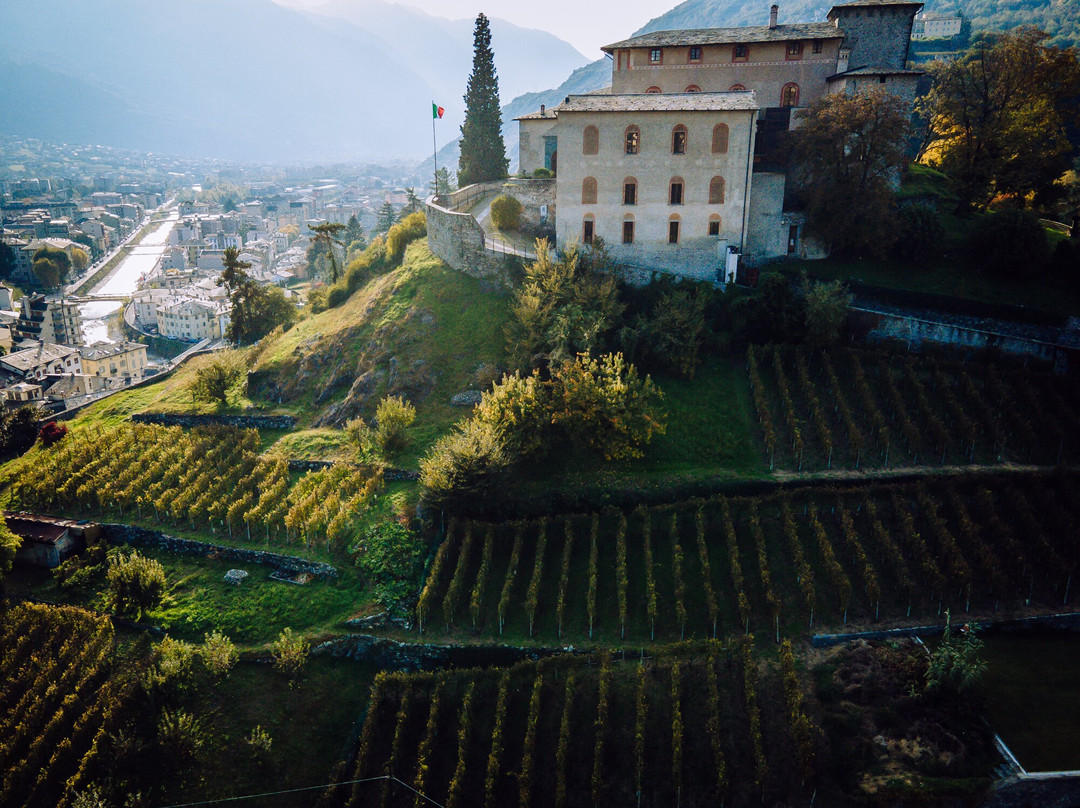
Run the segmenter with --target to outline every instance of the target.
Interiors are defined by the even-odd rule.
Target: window
[[[725,200],[725,182],[723,177],[719,176],[715,176],[710,180],[709,193],[709,204],[723,204]]]
[[[685,88],[684,92],[689,93],[696,93],[701,92],[701,88],[697,85],[692,84]]]
[[[733,48],[733,52],[732,61],[744,61],[748,59],[749,49],[748,44],[735,44]]]
[[[708,223],[708,235],[713,236],[719,236],[721,231],[721,216],[714,214],[710,216]]]
[[[637,201],[637,183],[635,178],[628,178],[624,181],[623,204],[626,205],[636,205]]]
[[[729,87],[729,92],[746,92],[746,87],[740,84],[736,84]]]
[[[669,204],[674,205],[679,205],[683,204],[683,192],[684,184],[681,177],[676,177],[671,180],[669,187]]]
[[[650,63],[655,64],[662,64],[662,49],[658,48],[654,48],[650,50],[650,55],[649,59]]]
[[[880,76],[879,79],[879,83],[881,84],[885,84],[886,82],[886,76]]]
[[[694,62],[701,61],[702,57],[702,50],[700,46],[694,46],[689,49],[689,61]]]
[[[627,244],[632,244],[634,241],[634,220],[627,220],[623,222],[622,237],[622,243]]]
[[[672,134],[672,154],[681,155],[686,154],[687,136],[687,128],[681,124],[674,127]]]
[[[794,107],[798,106],[799,96],[799,88],[797,84],[793,83],[789,83],[782,88],[781,101],[781,107]]]
[[[714,154],[726,154],[728,150],[729,130],[726,124],[721,123],[714,126],[712,137],[711,152]]]
[[[594,221],[592,218],[586,217],[583,222],[583,227],[582,242],[586,244],[592,244],[594,240]]]
[[[647,94],[658,94],[662,92],[661,88],[657,86],[650,86],[646,91]]]
[[[583,180],[582,187],[582,204],[596,204],[598,195],[598,184],[596,178],[592,177],[587,177]]]
[[[625,153],[629,155],[638,154],[640,149],[640,131],[638,127],[632,125],[626,128],[624,137],[625,143]]]
[[[598,154],[599,142],[599,132],[597,127],[592,125],[585,127],[583,135],[583,155],[594,155]]]
[[[821,54],[822,52],[823,44],[821,40],[814,40],[812,47],[812,52],[815,54]]]
[[[677,218],[669,219],[668,244],[679,244],[679,235],[680,223]]]
[[[786,54],[786,58],[790,60],[802,59],[803,49],[803,42],[789,42],[787,45]]]

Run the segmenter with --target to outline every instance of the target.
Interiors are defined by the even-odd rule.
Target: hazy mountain
[[[346,21],[303,13],[262,0],[37,0],[0,0],[0,133],[244,160],[361,160],[418,157],[431,149],[431,100],[438,100],[452,115],[456,104],[445,96],[453,86],[460,100],[471,63],[471,22],[440,21],[413,11],[409,30],[393,35],[385,24],[375,33]],[[519,53],[559,45],[551,35],[519,29],[506,35]],[[564,42],[559,48],[562,73],[585,60]],[[446,34],[430,33],[421,59],[418,16],[433,32],[445,23]],[[440,124],[440,139],[457,132],[458,119],[449,118]],[[375,18],[388,4],[371,2],[367,7]],[[463,37],[470,49],[463,68],[459,53]]]
[[[451,20],[432,16],[417,8],[378,0],[330,0],[326,3],[309,7],[307,11],[335,20],[344,20],[381,39],[385,50],[404,62],[433,85],[438,93],[437,101],[446,108],[448,116],[460,123],[466,80],[472,68],[474,19]],[[560,81],[571,71],[587,63],[587,58],[566,42],[547,32],[523,28],[497,18],[491,20],[492,41],[502,100],[508,100],[526,92],[542,90]]]

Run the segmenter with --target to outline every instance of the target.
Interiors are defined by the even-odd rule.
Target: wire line
[[[418,791],[411,786],[392,775],[384,775],[380,776],[340,782],[270,792],[221,798],[189,803],[175,804],[160,808],[194,808],[198,806],[214,805],[222,803],[233,802],[323,789],[355,784],[385,780],[396,782],[438,808],[446,808],[444,806]]]

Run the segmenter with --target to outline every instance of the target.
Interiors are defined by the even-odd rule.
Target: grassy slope
[[[292,402],[304,426],[326,405],[316,400],[338,364],[348,369],[370,366],[377,370],[388,370],[391,357],[402,370],[421,359],[434,375],[429,394],[417,402],[417,419],[413,431],[415,448],[397,461],[412,466],[424,448],[444,433],[465,411],[450,406],[450,397],[471,385],[478,365],[498,365],[502,355],[502,330],[506,319],[508,299],[485,290],[480,282],[450,268],[432,254],[423,240],[409,246],[402,267],[368,283],[341,306],[305,320],[267,346],[256,365],[256,371],[275,373],[284,379],[297,371],[300,356],[308,356],[315,372],[305,382],[308,389]],[[288,442],[310,456],[322,448],[334,453],[341,450],[334,430],[319,429],[289,436]],[[365,418],[372,416],[381,391],[372,396],[362,412]],[[347,383],[333,399],[340,400],[348,390]],[[402,322],[415,323],[415,327],[398,329]]]

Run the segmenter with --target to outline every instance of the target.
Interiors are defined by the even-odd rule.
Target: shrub
[[[626,363],[621,353],[603,355],[598,359],[582,353],[576,360],[564,362],[557,370],[552,381],[552,422],[565,430],[569,438],[577,447],[599,451],[608,460],[642,457],[642,446],[650,442],[654,433],[663,433],[665,429],[658,406],[662,395],[648,376],[641,380],[634,366]]]
[[[234,643],[226,635],[216,630],[205,635],[203,644],[200,650],[200,654],[206,667],[214,674],[220,676],[226,675],[232,668],[238,660],[238,652]]]
[[[134,611],[140,620],[144,612],[160,603],[164,593],[166,582],[164,567],[156,560],[144,557],[137,552],[133,552],[129,555],[115,555],[111,557],[107,576],[109,601],[113,609],[120,615]]]
[[[903,261],[924,268],[943,254],[945,246],[945,229],[936,210],[926,205],[910,205],[899,210],[897,237],[895,249],[898,258]]]
[[[491,203],[491,222],[497,229],[507,231],[515,231],[519,230],[521,222],[522,205],[516,198],[502,194]]]
[[[6,520],[0,514],[0,579],[11,569],[15,555],[22,541],[21,537],[16,534],[7,527]]]
[[[405,526],[392,521],[380,523],[369,528],[354,549],[357,554],[357,564],[364,573],[372,587],[376,600],[386,608],[407,600],[416,593],[423,567],[424,546],[417,536]]]
[[[1034,276],[1044,271],[1050,255],[1048,239],[1044,227],[1033,214],[1022,210],[1008,210],[983,216],[973,229],[969,241],[970,254],[977,268],[990,274],[1001,276]]]
[[[432,508],[452,510],[474,507],[485,504],[496,494],[513,460],[494,426],[475,419],[469,419],[437,442],[420,462],[420,479],[425,503]]]
[[[377,404],[376,415],[377,424],[374,435],[375,444],[385,456],[401,449],[408,443],[407,431],[414,421],[416,416],[416,411],[412,404],[401,397],[393,396],[386,396]]]
[[[346,427],[346,432],[350,439],[357,448],[359,454],[362,458],[373,454],[375,446],[375,432],[361,417],[347,422]]]
[[[700,287],[692,291],[685,288],[666,289],[658,299],[649,318],[639,329],[636,338],[644,349],[663,367],[672,369],[688,378],[692,378],[699,362],[699,353],[708,334],[705,312],[708,302],[708,294]]]
[[[541,167],[534,170],[533,174],[533,178],[542,179],[548,179],[554,177],[554,173],[549,169],[545,167]]]
[[[51,446],[63,439],[66,435],[68,431],[67,426],[54,421],[50,421],[43,426],[39,432],[39,438],[45,447]]]
[[[309,651],[309,645],[303,637],[293,633],[291,628],[286,626],[272,646],[272,655],[275,667],[294,680],[299,674],[306,663]]]
[[[823,346],[835,343],[839,338],[841,329],[846,319],[853,298],[841,281],[821,282],[808,283],[804,278],[804,284],[807,285],[805,303],[806,340],[816,346]]]
[[[492,385],[491,391],[485,391],[475,411],[474,418],[496,430],[508,452],[516,456],[526,456],[537,452],[543,448],[546,428],[550,425],[549,398],[537,371],[523,377],[516,370],[513,375],[504,375],[501,381]]]
[[[418,211],[407,216],[389,229],[386,242],[386,258],[392,262],[400,262],[404,254],[406,246],[412,241],[426,235],[426,216],[424,212]]]

